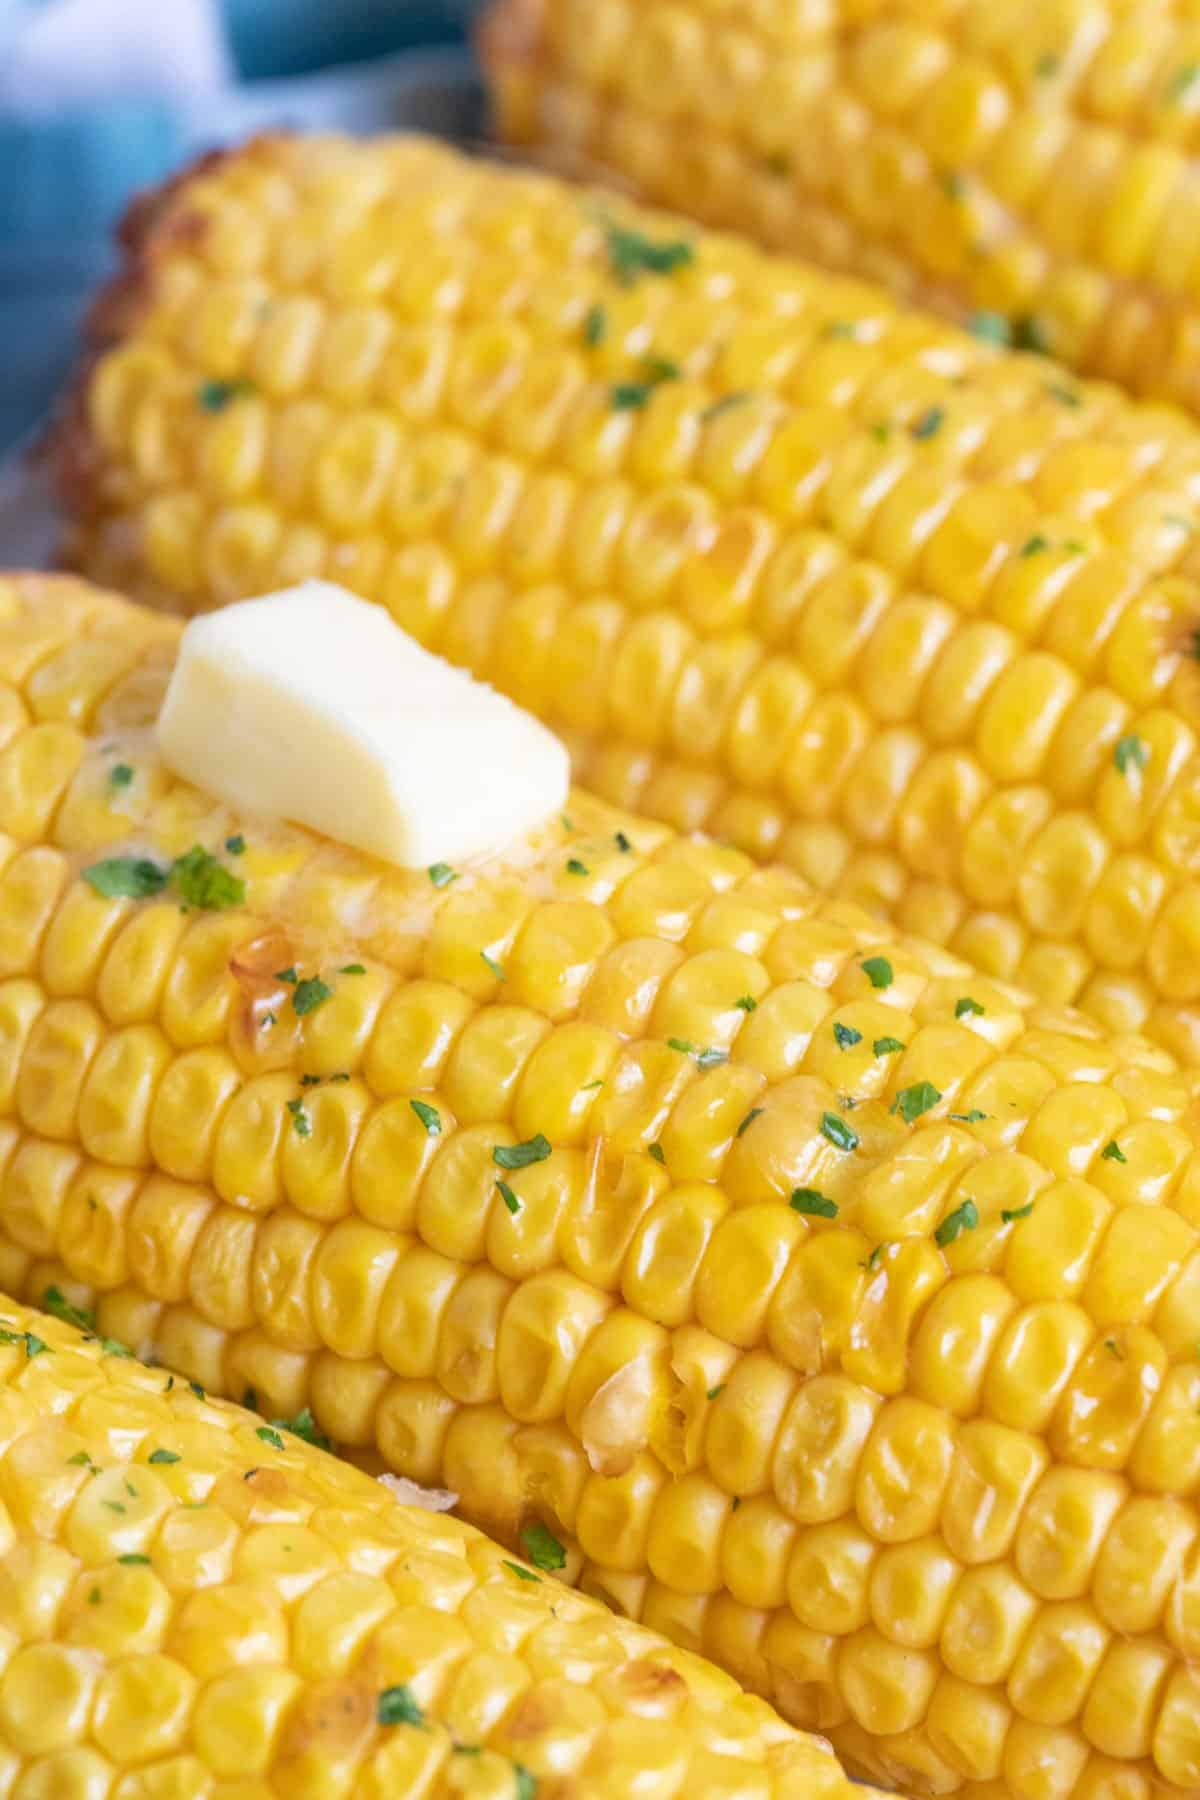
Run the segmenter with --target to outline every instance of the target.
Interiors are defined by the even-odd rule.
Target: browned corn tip
[[[0,1289],[96,1311],[97,1329],[277,1418],[303,1413],[351,1452],[460,1494],[465,1510],[517,1546],[540,1526],[570,1577],[683,1644],[709,1652],[796,1722],[829,1731],[854,1765],[921,1792],[1009,1790],[1039,1800],[1046,1768],[1074,1800],[1120,1791],[1178,1800],[1197,1786],[1200,1541],[1200,1191],[1195,1076],[1140,1038],[1112,1038],[1078,1015],[1047,1010],[781,871],[572,796],[569,816],[493,871],[448,883],[396,873],[295,830],[239,821],[164,773],[146,736],[179,626],[75,584],[35,578],[0,588]],[[141,904],[97,892],[78,870],[128,847],[165,870],[198,841],[246,885],[245,904],[189,911],[177,878]],[[331,997],[301,1015],[291,975],[324,978]]]

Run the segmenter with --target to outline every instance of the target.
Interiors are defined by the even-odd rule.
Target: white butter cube
[[[175,772],[247,815],[277,815],[398,865],[418,867],[466,860],[509,845],[562,809],[569,787],[569,758],[561,741],[518,706],[417,644],[383,610],[330,583],[313,582],[197,618],[187,625],[157,727],[163,759]]]

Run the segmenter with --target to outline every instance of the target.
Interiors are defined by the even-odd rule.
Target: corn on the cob
[[[727,1677],[508,1556],[469,1526],[394,1500],[377,1481],[171,1374],[127,1360],[127,1352],[0,1297],[0,1791],[13,1800],[380,1800],[599,1800],[609,1796],[703,1796],[710,1800],[853,1800],[855,1793],[826,1746],[797,1734]]]
[[[186,180],[142,220],[132,274],[99,321],[117,339],[95,368],[61,455],[80,517],[73,556],[99,577],[190,609],[323,573],[385,603],[414,634],[549,718],[573,744],[580,779],[609,800],[791,864],[820,887],[879,909],[988,971],[1200,1061],[1200,759],[1196,752],[1200,627],[1200,439],[1185,420],[1070,381],[1036,357],[1008,358],[864,290],[538,178],[505,172],[410,139],[370,144],[288,140],[255,144]]]
[[[496,0],[481,39],[503,136],[553,155],[559,165],[612,172],[644,197],[756,235],[768,244],[882,283],[998,338],[1048,350],[1079,369],[1120,381],[1135,391],[1200,407],[1200,13],[1154,0],[958,0],[923,6],[907,0],[755,0],[741,5],[695,0]]]
[[[826,1730],[855,1766],[919,1791],[1042,1800],[1180,1800],[1200,1787],[1200,1079],[1142,1040],[1111,1038],[1077,1014],[1032,1010],[1006,987],[745,855],[618,815],[580,793],[547,839],[488,872],[401,875],[293,830],[241,822],[166,776],[146,739],[178,626],[83,589],[40,580],[5,585],[0,633],[0,831],[0,1289],[94,1312],[98,1331],[280,1419],[304,1412],[349,1451],[460,1494],[466,1514],[678,1641],[711,1654],[795,1723]],[[171,865],[170,885],[142,901],[96,891],[154,882]]]

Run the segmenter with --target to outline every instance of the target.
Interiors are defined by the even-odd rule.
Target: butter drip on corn
[[[428,142],[260,141],[183,181],[145,222],[130,283],[98,318],[113,339],[85,388],[86,426],[64,451],[79,516],[71,550],[93,572],[189,611],[322,574],[383,603],[414,636],[547,719],[572,747],[578,778],[608,800],[793,866],[819,887],[884,913],[988,971],[1200,1062],[1200,806],[1197,507],[1200,440],[1185,419],[1076,382],[1038,356],[1006,357],[878,294],[602,196],[464,159]]]
[[[554,166],[609,174],[649,199],[889,288],[965,321],[994,341],[1043,350],[1139,392],[1200,409],[1200,193],[1196,179],[1200,108],[1200,40],[1194,8],[1141,0],[964,0],[920,5],[894,0],[764,0],[733,7],[702,0],[494,0],[482,38],[499,130],[512,142],[542,150]]]
[[[313,582],[194,621],[185,632],[157,729],[164,760],[176,772],[250,815],[283,817],[398,865],[424,867],[493,853],[540,827],[563,808],[569,788],[568,753],[546,728],[505,698],[424,650],[394,624],[385,611],[329,583]]]
[[[854,1793],[825,1745],[796,1733],[719,1671],[514,1560],[467,1525],[394,1502],[376,1481],[240,1410],[209,1398],[199,1384],[130,1361],[124,1351],[0,1297],[0,1790],[17,1800],[330,1800],[598,1800],[640,1792],[748,1800],[850,1800]]]
[[[828,1732],[846,1759],[907,1792],[1183,1800],[1200,1786],[1200,1161],[1196,1081],[1159,1048],[1022,996],[841,901],[818,900],[796,874],[616,813],[579,792],[545,840],[491,871],[402,874],[298,831],[256,829],[168,775],[138,731],[156,715],[179,627],[74,583],[27,579],[0,588],[0,1289],[94,1314],[96,1330],[202,1383],[461,1499],[466,1512],[516,1549],[728,1668],[796,1724]],[[148,898],[111,891],[143,861],[162,875]]]

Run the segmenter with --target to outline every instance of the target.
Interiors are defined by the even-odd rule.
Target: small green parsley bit
[[[683,240],[655,242],[637,230],[609,224],[607,228],[607,250],[613,273],[623,285],[632,285],[642,273],[666,275],[694,264],[694,253],[690,244]]]
[[[860,1266],[871,1272],[877,1271],[879,1267],[884,1253],[887,1247],[885,1243],[881,1243],[872,1250],[868,1257]]]
[[[621,411],[640,410],[646,406],[654,390],[654,384],[647,382],[621,382],[613,385],[611,389],[611,402],[614,410]]]
[[[85,1332],[94,1331],[96,1323],[94,1310],[74,1306],[66,1297],[58,1285],[52,1285],[45,1290],[42,1297],[42,1303],[44,1310],[65,1323]]]
[[[1126,1164],[1128,1159],[1114,1140],[1110,1140],[1106,1145],[1101,1154],[1103,1160],[1113,1161],[1122,1164]]]
[[[867,976],[873,988],[877,990],[885,990],[893,984],[894,972],[890,961],[881,956],[875,956],[864,960],[861,966],[863,971]]]
[[[331,1440],[319,1430],[310,1407],[305,1407],[291,1419],[276,1419],[271,1422],[276,1429],[287,1432],[324,1451],[331,1451],[333,1447]]]
[[[623,853],[628,853],[632,851],[633,846],[631,841],[623,831],[617,831],[615,834],[615,840],[618,850]]]
[[[303,1100],[296,1098],[286,1101],[286,1108],[291,1116],[293,1128],[298,1137],[306,1139],[312,1136],[312,1127],[311,1118],[306,1109]]]
[[[303,1017],[311,1013],[332,998],[333,989],[318,977],[308,977],[297,981],[292,997],[292,1005],[297,1015]]]
[[[1110,1337],[1105,1340],[1105,1347],[1115,1359],[1121,1361],[1125,1360],[1124,1353],[1114,1338]]]
[[[944,1219],[935,1231],[935,1240],[940,1247],[947,1247],[958,1239],[964,1231],[973,1230],[979,1225],[979,1215],[976,1203],[970,1199],[966,1199]]]
[[[1034,534],[1023,543],[1018,553],[1020,558],[1028,558],[1050,549],[1049,541],[1043,534]]]
[[[955,1008],[955,1015],[956,1019],[973,1016],[984,1016],[985,1008],[975,1000],[967,995],[958,999]]]
[[[822,1116],[820,1123],[820,1130],[827,1140],[837,1148],[846,1152],[852,1152],[859,1147],[860,1140],[858,1136],[846,1122],[836,1114],[827,1111]]]
[[[505,969],[485,951],[480,952],[481,959],[494,978],[499,981],[506,981]]]
[[[906,1047],[900,1040],[890,1036],[884,1036],[873,1041],[873,1052],[876,1057],[903,1052]]]
[[[228,854],[236,856],[241,855],[245,852],[246,845],[244,836],[240,832],[226,839],[224,846]]]
[[[432,1137],[441,1134],[442,1124],[440,1115],[436,1108],[413,1097],[409,1103],[411,1109],[423,1126],[427,1135]]]
[[[117,764],[111,769],[109,778],[111,786],[117,789],[128,787],[134,779],[134,771],[129,764],[123,762]]]
[[[174,885],[186,904],[202,910],[214,911],[242,904],[245,898],[245,883],[220,863],[218,859],[200,845],[196,845],[174,861],[171,873]]]
[[[1039,319],[1033,315],[1021,315],[1013,321],[1013,348],[1047,356],[1050,352],[1049,341],[1044,327]]]
[[[577,858],[572,857],[568,860],[566,866],[567,872],[573,876],[584,877],[588,875],[589,871],[586,865]]]
[[[667,1041],[668,1047],[680,1054],[687,1056],[696,1055],[696,1048],[690,1041],[675,1037],[670,1037]]]
[[[457,872],[448,864],[440,862],[429,866],[427,870],[428,877],[435,888],[444,888],[458,879]]]
[[[792,1194],[789,1203],[792,1209],[802,1214],[834,1219],[838,1216],[839,1209],[837,1203],[823,1195],[817,1190],[809,1188],[797,1188]]]
[[[943,1095],[927,1080],[910,1085],[899,1091],[890,1109],[893,1114],[898,1113],[909,1125],[939,1103]]]
[[[585,345],[589,348],[595,348],[603,343],[607,333],[607,312],[601,304],[594,304],[589,310],[585,318],[583,328],[583,337]]]
[[[498,1145],[493,1148],[492,1157],[496,1165],[507,1171],[520,1170],[548,1159],[552,1153],[552,1145],[543,1134],[539,1133],[529,1139],[512,1145]]]
[[[710,1401],[716,1400],[724,1390],[725,1383],[721,1383],[708,1389],[705,1397]]]
[[[757,1117],[761,1116],[764,1110],[762,1107],[755,1107],[747,1113],[738,1126],[735,1135],[738,1139],[745,1133]]]
[[[977,1109],[972,1109],[964,1113],[951,1113],[947,1115],[949,1120],[970,1124],[984,1121],[988,1116],[985,1112]]]
[[[255,1429],[258,1438],[271,1447],[281,1451],[285,1448],[283,1440],[278,1431],[266,1424]]]
[[[128,1566],[149,1566],[151,1558],[147,1555],[142,1553],[126,1553],[118,1556],[116,1560],[120,1564]]]
[[[833,1026],[833,1034],[838,1047],[844,1051],[853,1047],[862,1041],[862,1035],[860,1031],[836,1021]]]
[[[246,379],[232,380],[211,379],[201,382],[196,393],[197,402],[203,410],[214,413],[222,412],[236,399],[253,395],[256,390],[253,383]]]
[[[520,1541],[529,1559],[535,1567],[544,1572],[553,1572],[565,1568],[567,1559],[564,1546],[542,1522],[532,1522],[521,1531]]]
[[[932,438],[940,431],[945,418],[944,408],[933,406],[920,415],[910,428],[910,434],[915,440],[922,441]]]
[[[1150,757],[1150,748],[1137,734],[1129,734],[1118,740],[1114,750],[1114,763],[1117,770],[1122,776],[1127,776],[1131,770],[1142,771],[1146,768]]]
[[[1002,1222],[1007,1223],[1017,1222],[1030,1216],[1034,1209],[1035,1202],[1031,1201],[1022,1207],[1002,1210],[1001,1215]]]
[[[647,1149],[648,1155],[659,1164],[665,1166],[665,1154],[660,1143],[654,1142],[649,1145]]]
[[[407,1724],[426,1729],[425,1715],[408,1685],[398,1684],[382,1691],[378,1696],[376,1710],[377,1723],[384,1726]]]
[[[515,1795],[513,1800],[536,1800],[538,1788],[538,1779],[534,1773],[520,1764],[514,1764]]]
[[[153,896],[162,892],[167,882],[167,871],[149,859],[128,857],[114,857],[101,860],[82,871],[83,878],[101,897],[139,899]]]
[[[171,1465],[179,1462],[181,1458],[179,1454],[163,1447],[157,1447],[148,1458],[148,1463],[152,1465]]]
[[[747,994],[738,998],[735,1004],[737,1008],[748,1014],[753,1012],[757,1009],[758,1001],[752,996]]]
[[[522,1210],[522,1203],[519,1197],[509,1185],[501,1179],[497,1179],[495,1185],[510,1215],[515,1216]]]
[[[972,315],[968,322],[968,329],[971,334],[983,342],[1005,348],[1011,347],[1013,332],[1010,320],[1001,313],[989,311],[981,311]]]
[[[531,1570],[513,1561],[505,1559],[503,1565],[521,1580],[528,1583],[540,1584],[540,1577]]]
[[[338,973],[350,976],[361,976],[366,974],[366,970],[365,965],[358,963],[351,963],[340,966]]]

